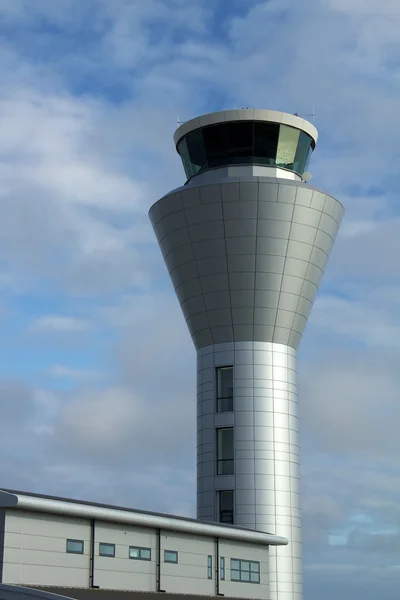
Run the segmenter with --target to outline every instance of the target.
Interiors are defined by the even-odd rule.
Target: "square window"
[[[101,543],[100,541],[99,546],[99,556],[108,557],[115,557],[115,544],[105,543]]]
[[[177,564],[178,562],[178,551],[166,550],[164,552],[164,562]]]
[[[143,560],[151,560],[151,549],[145,548],[141,548],[140,554],[140,558]]]
[[[259,583],[260,579],[259,573],[251,572],[251,582],[255,583]]]
[[[68,553],[79,554],[83,554],[84,552],[84,541],[80,540],[68,539],[66,541],[66,552]]]
[[[231,571],[231,579],[234,581],[240,581],[240,571],[232,570]]]

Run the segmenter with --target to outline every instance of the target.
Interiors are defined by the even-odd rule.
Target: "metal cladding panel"
[[[296,350],[285,345],[247,341],[228,344],[217,344],[199,350],[197,354],[198,408],[197,432],[198,436],[197,453],[198,477],[197,512],[198,519],[205,522],[219,519],[218,492],[222,490],[233,490],[233,511],[235,524],[244,527],[272,531],[289,539],[289,545],[275,549],[270,548],[270,574],[271,590],[268,597],[272,600],[301,600],[301,534],[298,401],[296,379]],[[233,365],[233,410],[229,412],[217,412],[217,382],[215,371],[218,366]],[[218,453],[216,428],[234,427],[233,469],[231,475],[218,475]]]
[[[343,214],[343,206],[335,199],[298,181],[260,178],[200,186],[193,184],[185,186],[164,197],[152,207],[149,214],[166,264],[194,343],[197,349],[215,343],[246,341],[273,342],[298,347]]]

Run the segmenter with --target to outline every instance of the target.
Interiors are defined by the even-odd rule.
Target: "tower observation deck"
[[[197,515],[199,520],[224,522],[281,535],[289,539],[289,546],[270,548],[270,599],[275,600],[302,600],[302,550],[300,492],[298,403],[296,376],[297,352],[343,213],[343,207],[335,198],[306,184],[302,179],[317,141],[317,131],[312,124],[296,116],[275,111],[242,109],[208,114],[182,124],[175,133],[174,140],[188,179],[184,185],[170,192],[151,207],[149,215],[197,352]]]

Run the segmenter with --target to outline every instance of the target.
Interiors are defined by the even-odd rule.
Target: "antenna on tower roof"
[[[181,121],[178,115],[177,117],[177,124],[179,125],[185,123],[185,121]]]
[[[306,118],[310,118],[311,116],[312,122],[315,122],[316,112],[314,106],[312,109],[312,113],[304,114],[294,113],[294,116],[304,117]]]

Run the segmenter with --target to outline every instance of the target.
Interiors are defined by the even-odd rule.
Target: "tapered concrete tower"
[[[300,498],[298,402],[296,378],[297,350],[343,214],[343,207],[336,199],[306,184],[303,175],[317,140],[317,132],[313,125],[299,117],[274,111],[242,109],[208,114],[185,123],[175,132],[175,142],[186,172],[187,182],[155,203],[150,210],[150,218],[197,352],[197,432],[197,510],[199,520],[224,522],[274,533],[289,538],[289,546],[271,548],[270,595],[271,600],[302,600],[302,555]],[[228,577],[251,581],[251,573],[232,571]]]

